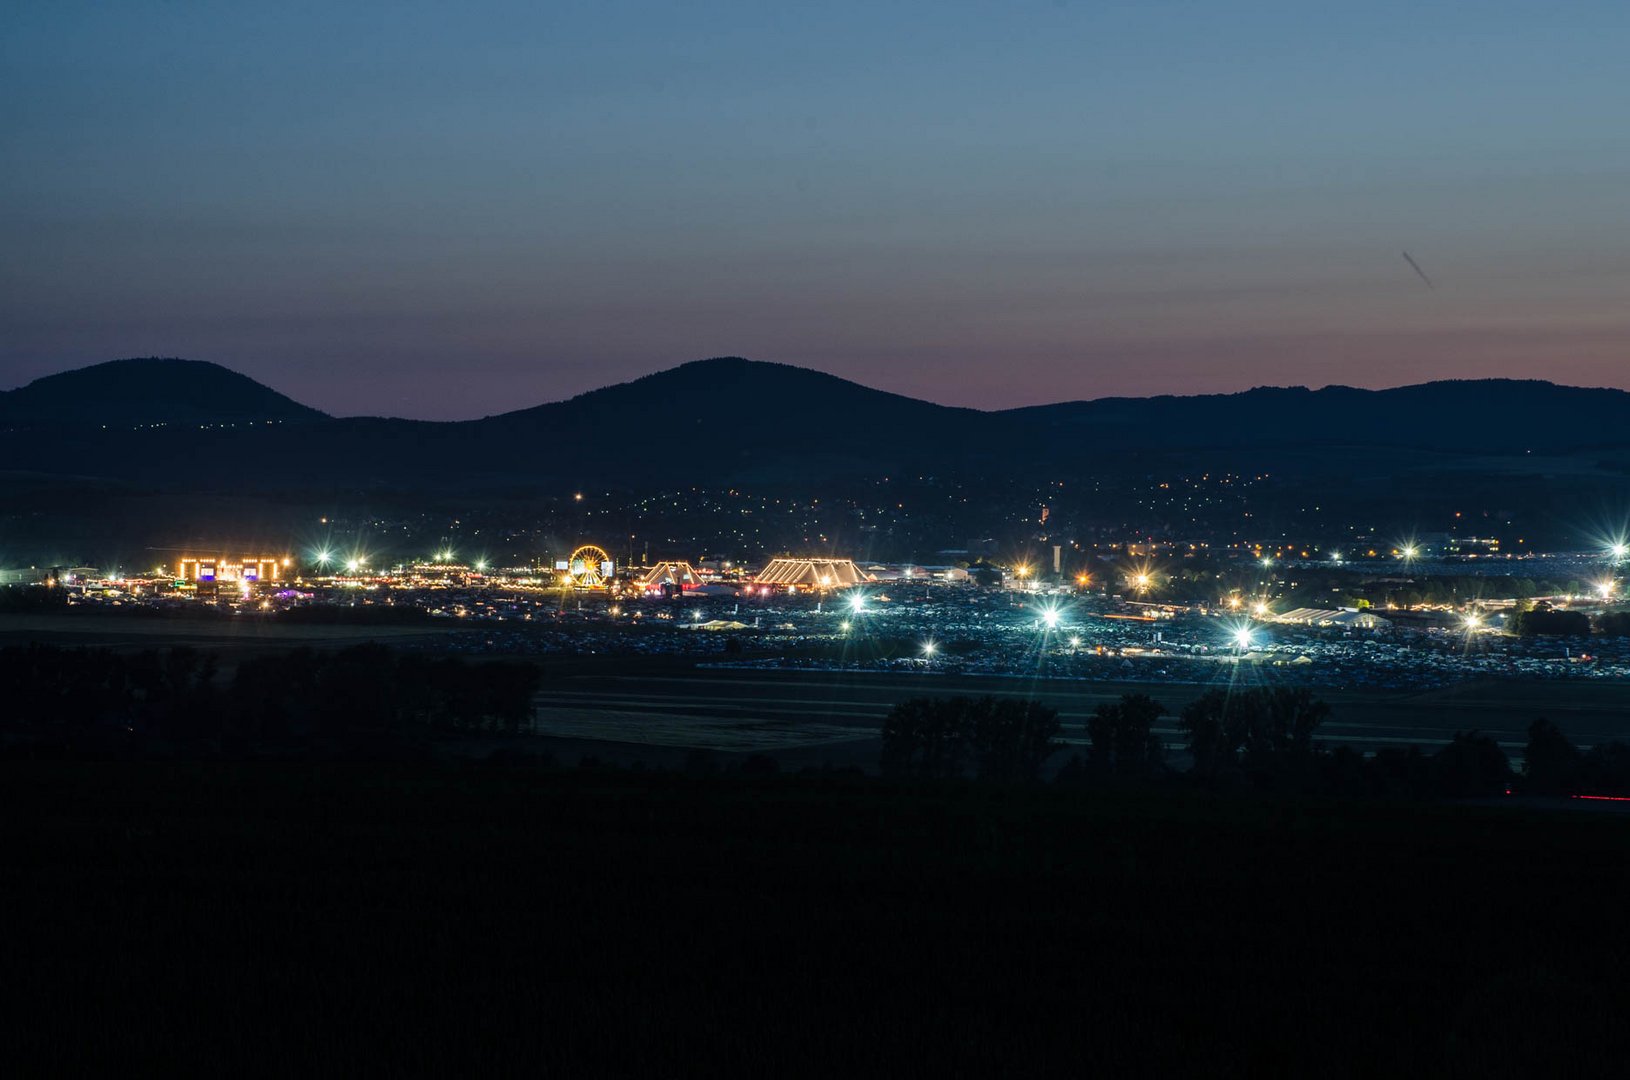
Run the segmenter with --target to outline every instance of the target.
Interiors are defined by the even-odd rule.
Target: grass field
[[[657,656],[543,657],[547,678],[537,701],[537,729],[543,742],[564,755],[670,765],[694,748],[730,755],[771,752],[789,766],[829,763],[871,767],[877,759],[877,726],[892,705],[912,696],[961,694],[1035,697],[1061,710],[1067,747],[1083,746],[1085,719],[1097,705],[1128,693],[1149,693],[1173,714],[1157,730],[1175,751],[1183,745],[1175,714],[1205,688],[1171,683],[1091,682],[919,674],[700,668],[689,657]],[[1319,736],[1322,742],[1365,749],[1414,743],[1429,750],[1447,743],[1456,731],[1479,730],[1494,736],[1515,761],[1526,742],[1526,727],[1541,715],[1550,719],[1581,747],[1630,736],[1630,684],[1601,680],[1571,679],[1550,681],[1484,680],[1424,691],[1318,690],[1333,709]],[[338,647],[363,641],[408,642],[434,649],[450,632],[446,627],[361,627],[127,617],[100,613],[93,615],[0,615],[0,644],[45,643],[133,649],[190,645],[222,652],[224,679],[242,654],[301,646]]]
[[[0,762],[0,909],[9,998],[5,1060],[24,1072],[425,1073],[868,1075],[1180,1074],[1247,1077],[1623,1075],[1630,952],[1621,903],[1630,887],[1630,823],[1623,818],[1472,807],[1369,805],[953,786],[911,790],[866,781],[435,766]]]
[[[1185,742],[1175,714],[1204,687],[1156,683],[1099,683],[904,674],[711,669],[672,664],[609,663],[554,667],[537,699],[537,730],[573,753],[587,753],[618,760],[672,761],[676,748],[698,748],[726,754],[773,753],[786,764],[839,763],[869,767],[877,760],[879,723],[894,703],[911,697],[965,694],[1036,698],[1060,710],[1067,752],[1085,747],[1085,721],[1096,706],[1127,693],[1149,693],[1172,713],[1157,729],[1175,753]],[[1319,690],[1333,708],[1318,737],[1322,742],[1365,750],[1413,743],[1429,751],[1450,741],[1454,732],[1477,729],[1494,736],[1515,760],[1525,747],[1527,726],[1539,715],[1553,719],[1576,744],[1588,746],[1612,738],[1630,739],[1630,686],[1579,680],[1539,683],[1486,681],[1418,692]]]

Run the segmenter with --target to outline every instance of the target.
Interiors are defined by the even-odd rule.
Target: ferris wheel
[[[568,561],[567,573],[572,584],[579,588],[602,588],[608,584],[614,572],[614,565],[610,556],[602,549],[594,545],[583,545],[572,552]]]

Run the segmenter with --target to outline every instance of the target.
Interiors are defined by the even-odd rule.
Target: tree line
[[[218,678],[221,663],[215,654],[187,647],[127,653],[36,644],[0,649],[0,730],[11,743],[90,747],[149,737],[166,740],[209,740],[218,744],[249,745],[280,740],[399,738],[434,733],[471,732],[517,733],[529,727],[541,671],[533,664],[510,662],[475,662],[400,652],[374,643],[327,651],[308,648],[244,658],[228,681]]]
[[[1055,770],[1052,782],[1062,785],[1175,783],[1342,796],[1408,798],[1630,793],[1630,744],[1616,740],[1581,751],[1570,744],[1555,725],[1542,718],[1530,726],[1524,768],[1515,771],[1498,741],[1478,731],[1456,732],[1447,744],[1430,753],[1417,746],[1384,748],[1368,756],[1346,745],[1328,747],[1315,739],[1331,708],[1305,688],[1259,688],[1241,691],[1211,689],[1185,705],[1174,717],[1191,764],[1181,772],[1168,763],[1166,743],[1155,725],[1171,713],[1149,694],[1124,694],[1118,701],[1099,704],[1081,727],[1087,747]],[[1040,782],[1048,762],[1066,748],[1058,710],[1037,702],[1012,699],[925,696],[898,704],[883,721],[880,764],[883,775],[900,780]]]

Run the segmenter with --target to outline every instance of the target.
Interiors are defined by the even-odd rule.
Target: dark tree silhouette
[[[1604,636],[1619,637],[1630,637],[1630,612],[1621,611],[1606,613],[1598,617],[1596,624],[1596,631]]]
[[[1126,694],[1116,703],[1101,703],[1085,723],[1091,746],[1091,760],[1098,768],[1124,775],[1146,774],[1159,764],[1163,756],[1163,743],[1152,731],[1155,720],[1166,714],[1166,707],[1145,694]]]
[[[1235,692],[1219,689],[1211,690],[1185,707],[1178,720],[1188,736],[1196,774],[1211,777],[1240,766],[1259,780],[1292,772],[1308,774],[1314,754],[1313,736],[1329,713],[1329,706],[1305,688],[1272,688]]]
[[[1439,793],[1453,797],[1496,796],[1507,791],[1511,778],[1509,762],[1506,754],[1492,737],[1473,732],[1455,732],[1451,741],[1433,756],[1433,770],[1436,787]]]
[[[1543,607],[1537,607],[1531,610],[1514,612],[1507,622],[1507,629],[1522,636],[1586,636],[1592,631],[1589,617],[1583,612],[1559,610]]]
[[[1580,766],[1580,787],[1586,792],[1594,794],[1630,794],[1630,744],[1617,740],[1594,745],[1582,758]]]
[[[881,769],[885,775],[898,778],[943,779],[962,775],[967,747],[968,698],[948,699],[916,698],[897,704],[885,718],[882,729]]]
[[[1581,756],[1554,723],[1541,717],[1529,726],[1524,769],[1527,790],[1536,794],[1557,795],[1569,793],[1577,786],[1580,778]]]
[[[1046,760],[1061,747],[1056,740],[1061,726],[1057,710],[1033,701],[1005,700],[998,702],[988,697],[974,703],[972,730],[974,752],[979,778],[986,780],[1017,781],[1036,781]]]
[[[1056,740],[1060,727],[1057,711],[1032,701],[958,698],[921,698],[899,703],[888,715],[883,723],[881,767],[886,776],[941,780],[964,775],[971,761],[980,780],[1035,781],[1048,758],[1060,747]]]

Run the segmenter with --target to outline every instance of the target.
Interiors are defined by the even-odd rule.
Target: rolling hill
[[[326,414],[299,403],[243,375],[213,363],[170,358],[120,359],[44,377],[10,392],[0,392],[0,429],[32,431],[41,429],[119,427],[274,422],[309,422],[327,419]]]
[[[635,530],[655,537],[755,536],[774,546],[826,542],[874,552],[925,550],[992,532],[1034,533],[1040,505],[1051,505],[1054,526],[1164,535],[1351,536],[1351,529],[1440,529],[1462,509],[1477,525],[1563,547],[1630,513],[1630,393],[1503,380],[1430,383],[1390,390],[1259,388],[1237,394],[1081,401],[993,412],[948,407],[883,392],[805,368],[716,357],[567,399],[460,423],[326,416],[222,367],[171,360],[124,360],[38,380],[0,400],[0,557],[56,559],[58,551],[114,552],[212,535],[286,538],[331,513],[355,523],[472,519],[520,537],[544,528],[582,536]],[[837,507],[812,529],[762,516],[782,498]],[[721,517],[719,494],[731,488],[765,500],[751,517]],[[602,495],[592,518],[571,509],[577,490]],[[1218,476],[1248,480],[1251,487],[1217,487]]]
[[[1508,380],[1437,382],[1387,390],[1262,388],[1226,395],[1090,400],[992,412],[943,406],[880,391],[806,368],[716,357],[562,400],[466,422],[428,422],[381,418],[332,418],[217,365],[176,360],[124,360],[52,376],[0,397],[0,448],[9,471],[165,486],[211,484],[193,465],[218,459],[255,462],[255,469],[229,471],[220,483],[235,491],[335,489],[413,492],[550,491],[577,487],[755,483],[812,486],[864,477],[930,475],[1001,483],[1017,468],[1081,477],[1135,467],[1148,458],[1307,460],[1329,475],[1360,468],[1366,447],[1463,455],[1606,454],[1630,444],[1630,392]]]

